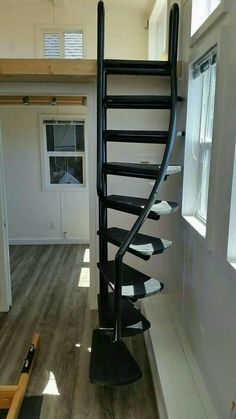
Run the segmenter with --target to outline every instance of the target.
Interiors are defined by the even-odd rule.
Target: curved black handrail
[[[105,147],[105,142],[103,142],[103,132],[105,128],[105,114],[103,104],[104,99],[105,95],[106,78],[104,68],[104,44],[105,22],[104,23],[105,15],[104,6],[103,1],[99,1],[98,6],[97,29],[97,190],[98,196],[102,196],[104,193],[104,179],[103,172],[102,168],[105,161],[106,152]]]
[[[177,75],[176,71],[177,65],[178,31],[179,25],[179,8],[177,4],[174,4],[171,9],[169,23],[169,43],[168,60],[171,64],[171,105],[169,129],[169,134],[161,166],[156,180],[151,193],[141,213],[134,224],[132,228],[127,235],[116,254],[115,259],[115,317],[114,340],[118,342],[121,338],[121,324],[122,302],[122,277],[123,263],[122,265],[123,258],[135,235],[140,229],[148,216],[151,209],[157,198],[161,182],[164,180],[168,166],[172,149],[174,144],[176,124],[177,89]]]

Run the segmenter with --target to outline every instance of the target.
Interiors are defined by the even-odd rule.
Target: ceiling
[[[14,7],[14,5],[20,6],[21,3],[22,7],[28,5],[33,6],[47,4],[49,3],[61,6],[62,4],[70,6],[76,3],[79,4],[79,3],[87,5],[90,4],[96,6],[99,0],[0,0],[0,7]],[[120,8],[129,10],[136,11],[143,13],[149,11],[154,4],[156,0],[104,0],[105,7]]]
[[[152,0],[104,0],[104,2],[105,6],[110,7],[108,6],[119,8],[119,7],[142,11],[144,12],[155,2]],[[97,4],[99,0],[79,0],[82,1],[80,2]],[[69,1],[75,1],[73,0],[66,0]]]

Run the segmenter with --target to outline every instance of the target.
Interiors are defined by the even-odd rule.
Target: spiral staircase
[[[181,171],[181,167],[169,165],[170,158],[176,134],[176,114],[177,102],[182,100],[177,94],[177,53],[178,41],[179,9],[177,3],[172,6],[169,19],[169,32],[168,61],[137,61],[104,59],[104,25],[105,15],[103,2],[99,0],[98,7],[97,108],[97,189],[99,200],[99,261],[98,266],[100,273],[100,292],[98,296],[99,326],[93,332],[90,365],[90,382],[106,386],[128,384],[140,378],[142,374],[139,367],[123,341],[123,337],[133,336],[143,332],[150,328],[150,323],[135,306],[136,301],[162,291],[164,285],[158,280],[148,276],[123,263],[124,255],[128,252],[146,261],[154,255],[163,253],[171,245],[171,241],[138,233],[146,219],[159,220],[162,215],[170,214],[178,209],[178,204],[174,202],[160,201],[159,196],[160,186],[168,177]],[[168,131],[107,130],[107,109],[166,109],[170,111]],[[107,85],[109,75],[134,75],[164,77],[170,79],[170,96],[157,96],[123,95],[115,96],[107,95]],[[161,144],[165,146],[162,161],[156,164],[144,164],[116,162],[107,162],[107,146],[108,142]],[[107,195],[107,181],[108,175],[112,175],[154,180],[154,185],[148,199],[138,197],[114,195]],[[115,227],[107,228],[107,208],[136,215],[136,220],[130,231]],[[114,260],[108,260],[108,243],[118,247]]]

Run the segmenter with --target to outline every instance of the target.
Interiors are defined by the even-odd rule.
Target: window
[[[46,58],[60,58],[75,59],[79,59],[83,58],[83,31],[68,31],[66,32],[62,30],[45,30],[43,33],[43,56]]]
[[[234,166],[233,177],[232,190],[231,199],[230,220],[229,227],[228,248],[228,252],[227,256],[228,260],[235,269],[236,269],[236,233],[235,235],[236,227],[236,148],[235,146]]]
[[[216,79],[216,53],[203,61],[202,63],[198,63],[193,66],[193,78],[199,78],[201,97],[202,95],[200,115],[199,146],[198,188],[198,198],[196,204],[196,216],[206,222],[207,216],[207,208],[208,194],[209,180],[210,166],[211,150],[213,126],[214,114],[215,93]]]
[[[221,0],[192,0],[192,16],[191,31],[191,35],[193,35],[206,20],[208,18],[221,2]]]
[[[194,217],[202,223],[206,225],[207,217],[208,196],[210,167],[213,128],[214,116],[214,110],[216,83],[216,48],[214,48],[193,64],[190,69],[190,74],[186,139],[185,162],[184,188],[183,205],[183,215]]]
[[[85,122],[78,120],[55,120],[43,119],[43,149],[44,159],[43,169],[44,189],[49,190],[66,190],[77,189],[85,185],[85,134],[84,132]]]

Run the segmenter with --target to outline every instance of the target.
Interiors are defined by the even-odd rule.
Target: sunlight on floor
[[[60,394],[58,390],[57,384],[56,382],[55,375],[50,370],[48,382],[42,394],[49,395],[57,395],[59,396]]]
[[[90,262],[90,250],[88,247],[85,251],[84,255],[83,262],[87,263]]]
[[[80,348],[82,346],[80,345],[82,344],[78,343],[74,345],[76,346],[74,347]]]
[[[82,267],[79,279],[78,287],[90,287],[90,268],[88,267]]]
[[[91,347],[89,347],[87,348],[88,352],[92,353],[91,352]]]

